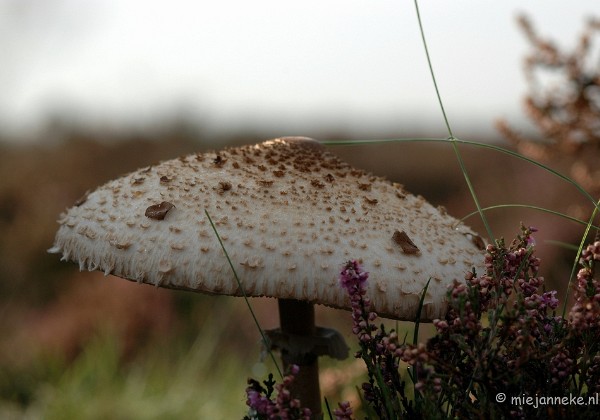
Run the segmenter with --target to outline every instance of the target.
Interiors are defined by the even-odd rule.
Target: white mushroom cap
[[[241,295],[237,282],[205,214],[206,209],[213,220],[248,295],[304,300],[341,308],[349,308],[348,294],[339,286],[338,278],[342,265],[350,259],[362,260],[364,269],[369,272],[368,293],[374,308],[380,315],[414,321],[423,287],[431,279],[424,301],[422,320],[444,316],[447,286],[455,279],[462,280],[467,272],[482,264],[482,252],[475,242],[479,237],[465,226],[455,229],[457,220],[418,197],[408,194],[402,186],[353,168],[327,151],[316,141],[305,138],[281,138],[254,145],[182,157],[139,170],[102,186],[82,199],[62,216],[52,252],[62,253],[62,259],[78,262],[81,269],[98,270],[128,279],[163,287],[217,294]]]

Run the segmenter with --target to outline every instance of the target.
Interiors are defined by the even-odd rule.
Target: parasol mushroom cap
[[[422,320],[432,320],[445,314],[447,286],[455,280],[463,280],[466,273],[482,263],[482,241],[475,233],[452,217],[396,184],[350,166],[312,139],[295,137],[270,140],[259,144],[185,156],[142,169],[105,184],[81,199],[59,219],[60,227],[50,252],[62,254],[62,260],[78,262],[81,270],[98,270],[131,280],[163,287],[215,294],[241,295],[238,285],[205,212],[209,213],[238,274],[247,295],[303,300],[340,308],[350,308],[348,296],[338,283],[340,268],[349,259],[360,259],[369,274],[368,291],[373,307],[381,316],[414,321],[423,289],[430,278],[421,315]]]

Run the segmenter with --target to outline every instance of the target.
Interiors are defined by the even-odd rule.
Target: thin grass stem
[[[324,397],[324,401],[326,406],[326,411],[330,420],[334,420],[333,419],[330,406],[327,397]]]
[[[485,215],[481,210],[481,206],[467,171],[460,152],[456,143],[456,139],[452,131],[447,114],[445,110],[433,67],[425,35],[424,27],[422,21],[417,0],[414,0],[417,18],[423,45],[428,65],[438,101],[447,129],[449,135],[448,139],[452,144],[458,163],[470,192],[476,208],[477,208],[490,240],[494,241],[495,237]]]
[[[431,280],[431,276],[424,287],[420,297],[419,304],[417,311],[414,328],[413,335],[413,345],[418,344],[418,337],[422,311],[424,303],[425,296],[429,285]]]
[[[467,170],[456,142],[457,138],[451,137],[450,139],[462,173],[469,190],[472,198],[482,221],[484,225],[489,238],[491,241],[495,241],[495,236],[483,211],[480,203],[467,171]]]
[[[533,205],[523,204],[516,204],[503,204],[486,207],[481,210],[485,212],[492,210],[507,208],[525,208],[552,214],[577,223],[583,225],[587,226],[588,222],[579,219],[565,214],[560,212],[545,208]],[[463,222],[467,219],[478,214],[478,211],[474,211],[461,218],[459,222]],[[596,230],[600,230],[600,227],[592,224],[591,227]]]
[[[447,129],[450,138],[454,137],[443,103],[433,68],[432,61],[430,56],[423,25],[417,0],[414,0],[417,18],[424,49],[430,73],[435,90],[438,101]]]
[[[595,198],[590,195],[584,188],[575,181],[544,164],[513,151],[496,145],[454,138],[454,142],[471,146],[488,149],[508,155],[527,162],[544,170],[572,185],[585,197],[594,205],[596,209],[600,210],[600,203],[597,203]],[[447,143],[449,139],[443,138],[398,138],[394,139],[380,139],[336,141],[323,142],[324,145],[331,146],[351,146],[369,144],[415,142]]]
[[[263,344],[267,350],[281,378],[283,379],[283,374],[272,352],[269,341],[260,325],[247,296],[245,290],[242,286],[241,282],[219,234],[207,210],[205,210],[205,213],[222,249],[231,268],[239,288],[257,328],[262,338]]]

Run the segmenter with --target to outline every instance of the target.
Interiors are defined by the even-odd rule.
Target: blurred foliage
[[[233,392],[232,384],[243,381],[242,377],[244,358],[227,358],[219,357],[223,344],[221,328],[223,322],[208,319],[199,327],[197,339],[192,343],[186,343],[179,339],[154,342],[153,347],[139,353],[135,359],[128,363],[123,363],[121,344],[114,334],[107,332],[97,334],[86,346],[84,350],[68,367],[59,361],[48,359],[40,366],[32,366],[24,372],[4,374],[1,383],[4,393],[10,388],[22,394],[13,396],[11,404],[0,405],[0,417],[5,418],[15,417],[57,419],[107,419],[218,418],[236,418],[243,408],[244,394]],[[19,389],[14,382],[22,381],[28,372],[30,381],[35,381],[37,385],[23,384]]]
[[[600,170],[597,165],[600,160],[600,44],[600,19],[592,18],[587,20],[574,48],[570,50],[558,46],[554,41],[540,36],[527,16],[522,15],[518,18],[518,22],[532,49],[524,60],[524,73],[530,89],[524,100],[524,111],[539,133],[537,137],[526,136],[520,133],[503,120],[497,122],[497,128],[520,152],[535,159],[569,166],[570,175],[594,196],[600,196]]]
[[[0,145],[0,229],[3,233],[0,237],[0,296],[10,294],[16,299],[45,301],[57,289],[51,286],[59,280],[63,271],[70,269],[42,251],[52,245],[55,230],[55,222],[61,212],[72,204],[88,190],[119,175],[166,158],[191,151],[196,145],[187,139],[167,139],[161,143],[136,138],[118,139],[103,144],[95,138],[79,134],[74,134],[59,144],[37,144],[33,146],[18,146]],[[42,287],[31,287],[29,280],[43,275],[46,285]]]

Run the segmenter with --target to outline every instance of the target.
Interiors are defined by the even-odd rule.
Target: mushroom
[[[422,197],[409,194],[402,186],[352,167],[329,152],[315,140],[299,137],[287,137],[211,153],[188,155],[139,170],[103,185],[80,200],[61,217],[54,245],[49,251],[62,254],[62,259],[77,262],[81,270],[100,270],[130,280],[162,287],[237,296],[242,294],[205,212],[209,214],[238,273],[247,296],[267,296],[279,299],[281,329],[269,332],[272,343],[281,349],[284,365],[301,365],[293,393],[317,415],[321,409],[316,356],[325,354],[344,359],[348,348],[336,332],[314,326],[314,303],[349,309],[349,299],[337,282],[340,269],[347,260],[360,258],[371,275],[368,291],[374,310],[382,316],[403,320],[415,320],[423,287],[429,281],[420,317],[425,322],[443,316],[446,308],[446,287],[456,279],[462,279],[481,259],[480,238],[472,231],[447,214],[442,208],[435,208]]]

